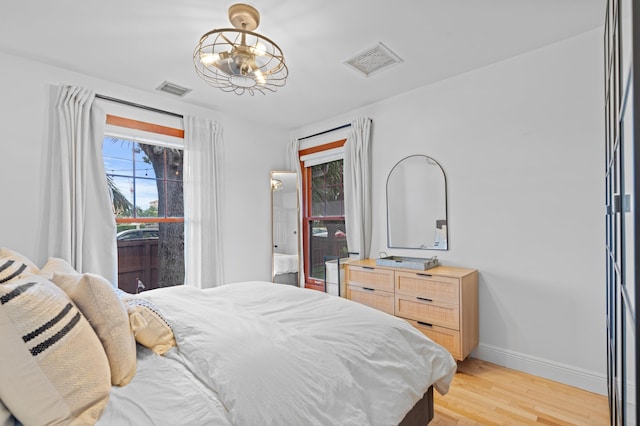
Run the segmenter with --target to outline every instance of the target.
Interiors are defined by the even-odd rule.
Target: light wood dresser
[[[456,360],[464,360],[477,345],[479,340],[478,315],[478,272],[474,269],[440,266],[424,271],[389,267],[376,265],[374,258],[357,261],[350,261],[345,264],[346,297],[406,320],[431,339],[447,349]]]

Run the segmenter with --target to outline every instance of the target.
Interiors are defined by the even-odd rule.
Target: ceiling
[[[249,116],[258,121],[288,129],[304,126],[415,88],[436,82],[573,36],[604,25],[605,0],[351,0],[302,1],[298,0],[255,0],[249,3],[261,12],[261,23],[256,31],[274,40],[283,50],[289,70],[289,77],[285,86],[274,93],[239,96],[210,87],[195,74],[192,55],[200,36],[213,28],[230,27],[226,11],[233,1],[205,0],[36,0],[32,1],[3,1],[0,7],[0,51],[29,58],[151,92],[165,80],[192,89],[182,101],[236,115]],[[403,63],[365,78],[342,63],[380,41],[403,59]]]

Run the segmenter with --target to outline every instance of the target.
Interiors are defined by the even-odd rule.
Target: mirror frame
[[[439,162],[432,157],[422,154],[412,154],[401,159],[392,167],[387,177],[385,190],[387,219],[387,247],[390,248],[413,249],[426,250],[433,250],[444,251],[449,250],[449,232],[448,205],[447,182],[446,175],[443,168]],[[392,246],[391,244],[389,198],[389,180],[392,175],[394,170],[404,161],[414,157],[423,157],[437,165],[443,177],[444,193],[444,218],[447,227],[445,235],[446,241],[447,243],[445,248],[432,247],[409,247],[396,245]]]
[[[298,279],[295,285],[299,287],[300,285],[300,261],[301,257],[300,252],[300,218],[299,181],[296,171],[288,170],[274,170],[270,172],[270,205],[271,227],[271,281],[275,283],[276,272],[275,269],[275,244],[276,246],[274,227],[274,190],[273,186],[274,176],[280,174],[295,175],[295,188],[296,210],[295,232],[296,238],[296,243],[295,245],[298,257],[297,266]]]

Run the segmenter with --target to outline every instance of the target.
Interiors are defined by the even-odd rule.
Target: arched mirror
[[[387,181],[387,226],[388,248],[397,248],[448,250],[446,178],[444,171],[438,162],[432,158],[424,155],[411,155],[398,162],[390,171]]]
[[[294,285],[299,286],[298,272],[299,264],[298,211],[297,180],[296,171],[271,171],[272,239],[272,282],[277,283]]]

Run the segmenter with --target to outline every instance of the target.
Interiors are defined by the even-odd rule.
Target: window
[[[116,217],[118,254],[118,287],[132,293],[153,288],[184,284],[184,213],[183,190],[183,152],[181,148],[163,143],[141,142],[125,136],[114,136],[106,135],[103,141],[103,156],[106,175],[112,195],[113,211]]]
[[[301,150],[300,155],[303,173],[303,195],[304,209],[303,226],[305,277],[306,284],[310,287],[322,289],[324,284],[325,272],[325,261],[337,257],[343,258],[348,256],[344,211],[343,159],[342,148],[336,150],[344,144],[344,140],[306,150]]]

